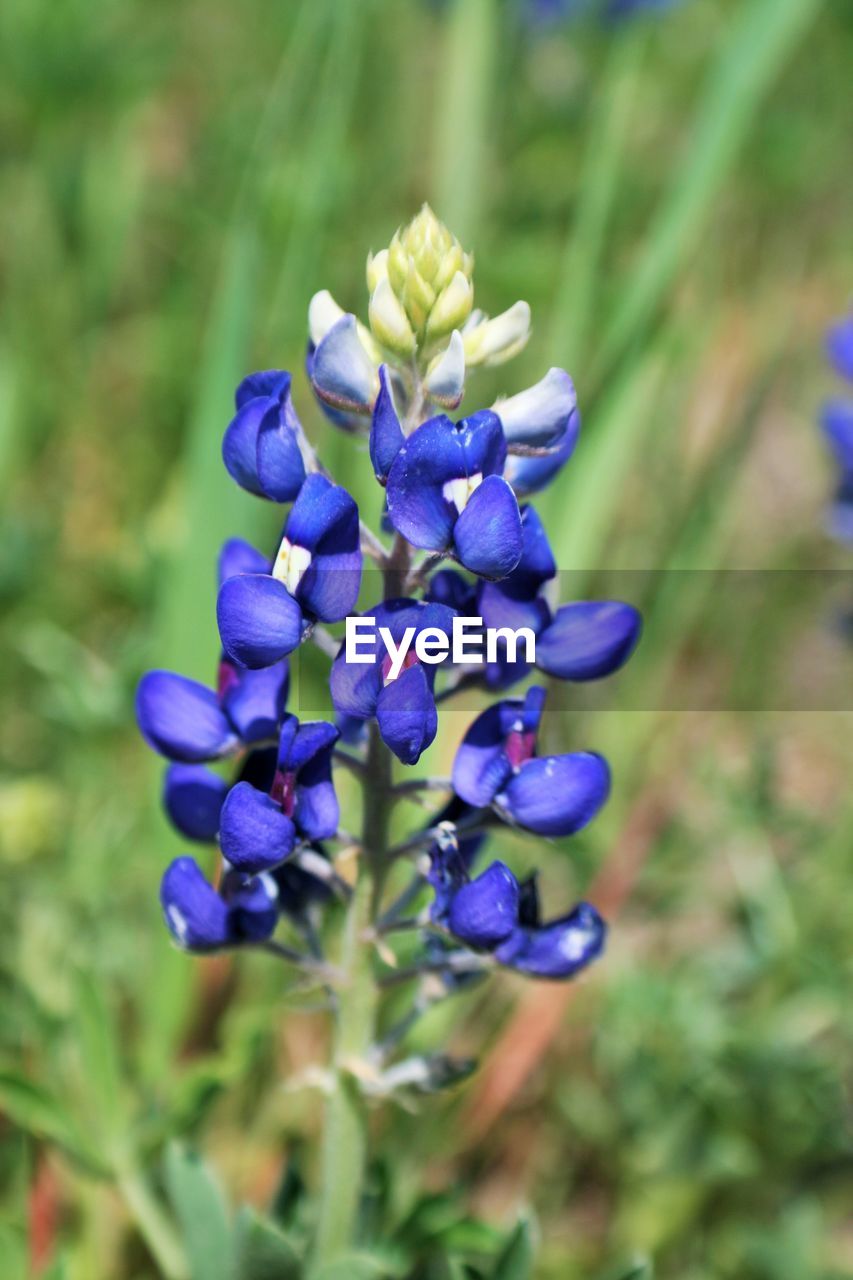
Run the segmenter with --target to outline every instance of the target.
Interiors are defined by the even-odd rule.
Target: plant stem
[[[367,1157],[367,1113],[356,1075],[360,1065],[367,1064],[374,1039],[379,994],[372,970],[372,928],[381,894],[387,859],[391,774],[391,756],[373,722],[364,777],[364,811],[362,849],[358,877],[346,920],[339,963],[344,979],[338,993],[338,1013],[333,1062],[333,1084],[327,1107],[323,1144],[319,1218],[315,1246],[314,1270],[339,1259],[354,1243]]]
[[[140,1170],[131,1162],[125,1161],[116,1169],[116,1179],[118,1188],[135,1221],[137,1227],[160,1271],[165,1280],[188,1280],[189,1268],[181,1241],[174,1226],[163,1207],[149,1186]]]

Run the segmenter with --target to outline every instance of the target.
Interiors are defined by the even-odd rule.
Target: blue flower
[[[222,447],[223,459],[229,473],[241,486],[254,494],[278,502],[291,502],[298,494],[306,475],[300,444],[302,429],[291,403],[291,375],[286,371],[270,370],[249,375],[238,386],[235,397],[237,411],[225,433]]]
[[[250,669],[264,668],[278,661],[300,644],[306,629],[317,619],[326,622],[338,621],[353,611],[359,591],[362,562],[358,510],[354,499],[342,488],[316,472],[306,479],[286,521],[279,549],[271,571],[238,574],[222,583],[217,603],[217,617],[224,650],[237,662]]]
[[[175,763],[169,766],[165,774],[163,794],[164,807],[175,828],[188,839],[203,842],[211,842],[216,839],[219,828],[221,809],[230,786],[225,779],[203,765]]]
[[[853,400],[836,399],[827,403],[823,409],[820,420],[822,429],[831,449],[839,469],[840,477],[835,496],[827,515],[828,530],[832,536],[845,543],[853,543]]]
[[[380,389],[373,409],[369,442],[369,452],[375,475],[381,484],[385,485],[392,465],[404,443],[405,437],[394,400],[390,373],[387,365],[383,364],[379,369]]]
[[[416,547],[449,554],[477,575],[493,579],[503,578],[517,565],[522,549],[521,524],[517,501],[502,473],[508,450],[499,418],[486,409],[456,423],[441,414],[416,429],[401,446],[389,470],[387,481],[388,516],[394,528]]]
[[[432,922],[446,928],[455,937],[472,949],[490,951],[510,936],[516,927],[519,907],[519,887],[515,876],[503,862],[495,861],[474,879],[470,878],[454,834],[443,830],[431,853],[431,868],[428,879],[436,894],[429,914]]]
[[[467,732],[455,758],[452,777],[455,793],[474,807],[492,807],[501,819],[546,837],[572,834],[592,820],[607,799],[611,781],[608,767],[602,756],[586,752],[540,757],[535,756],[537,734],[546,692],[534,685],[523,700],[505,700],[494,705],[481,714]]]
[[[440,604],[420,602],[409,599],[396,599],[379,604],[365,616],[374,618],[374,633],[361,639],[362,652],[370,659],[364,663],[347,662],[343,646],[334,661],[330,678],[332,700],[338,714],[363,721],[376,717],[382,739],[404,764],[414,764],[434,739],[437,729],[437,714],[433,690],[436,666],[419,662],[413,644],[421,632],[433,629],[449,637],[452,629],[453,611]],[[391,678],[392,659],[379,633],[380,628],[387,629],[396,647],[408,632],[411,643],[403,668],[396,678]]]
[[[222,807],[219,834],[222,853],[231,866],[247,873],[258,873],[276,868],[290,856],[299,840],[310,842],[333,836],[337,832],[339,808],[332,779],[331,758],[338,732],[334,725],[321,721],[300,723],[295,716],[286,715],[283,722],[274,772],[271,778],[240,781],[229,791]]]
[[[496,959],[500,964],[532,977],[543,979],[564,979],[574,976],[602,953],[608,927],[592,905],[582,902],[565,916],[547,923],[531,922],[518,924],[506,940],[499,944],[494,953]]]
[[[185,950],[204,953],[244,943],[263,941],[273,933],[278,919],[277,888],[271,877],[248,877],[232,871],[225,873],[218,891],[209,884],[194,859],[183,855],[172,862],[163,876],[160,894],[165,921],[176,943]]]
[[[358,415],[369,415],[378,391],[377,370],[362,341],[355,315],[341,313],[339,318],[321,337],[317,331],[313,332],[306,365],[313,389],[321,405],[332,410],[331,419],[349,430],[358,423]],[[356,415],[355,423],[350,415]]]

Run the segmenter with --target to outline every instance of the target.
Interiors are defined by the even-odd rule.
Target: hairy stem
[[[364,810],[362,848],[358,877],[345,925],[339,965],[344,978],[338,993],[338,1011],[333,1064],[333,1087],[328,1101],[322,1152],[321,1196],[314,1262],[317,1269],[332,1262],[353,1246],[367,1157],[367,1113],[358,1080],[359,1069],[366,1069],[376,1030],[378,991],[372,970],[372,935],[387,862],[389,801],[391,780],[391,758],[373,723],[364,776]]]

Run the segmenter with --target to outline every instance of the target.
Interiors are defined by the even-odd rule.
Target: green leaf
[[[335,1261],[324,1266],[312,1276],[312,1280],[385,1280],[399,1274],[386,1259],[363,1251],[354,1251],[340,1257]]]
[[[492,1280],[527,1280],[531,1276],[535,1253],[532,1229],[528,1220],[522,1219],[508,1238],[497,1260],[492,1276]]]
[[[231,1280],[232,1235],[222,1191],[213,1173],[200,1157],[173,1142],[167,1149],[165,1163],[165,1177],[168,1194],[179,1223],[189,1259],[193,1280]]]
[[[115,1033],[115,1023],[99,989],[90,975],[82,972],[78,974],[75,1019],[76,1040],[79,1045],[86,1081],[88,1095],[98,1119],[98,1129],[108,1135],[116,1134],[119,1118],[119,1098],[121,1071]]]
[[[72,1118],[55,1097],[39,1086],[10,1071],[0,1072],[0,1111],[5,1112],[12,1122],[33,1135],[54,1142],[91,1172],[104,1177],[107,1170],[79,1133]]]
[[[294,1242],[271,1221],[262,1217],[249,1207],[244,1207],[238,1216],[235,1232],[234,1280],[299,1280],[303,1270],[302,1261]]]
[[[651,1280],[653,1273],[651,1263],[646,1259],[635,1259],[628,1262],[624,1262],[598,1276],[596,1280]]]

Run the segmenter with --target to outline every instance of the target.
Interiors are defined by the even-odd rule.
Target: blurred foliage
[[[616,867],[632,817],[652,796],[666,816],[647,837],[606,958],[576,994],[561,1031],[507,1114],[476,1138],[469,1122],[480,1076],[451,1099],[377,1117],[378,1163],[364,1227],[383,1252],[353,1260],[349,1275],[395,1275],[415,1257],[424,1280],[530,1272],[528,1228],[512,1228],[524,1203],[536,1205],[541,1279],[834,1280],[853,1275],[849,1109],[853,718],[840,688],[837,712],[727,713],[735,688],[762,677],[760,656],[784,649],[794,663],[824,662],[833,645],[830,604],[808,634],[791,625],[790,576],[769,571],[845,565],[820,534],[820,507],[831,478],[811,421],[825,389],[820,333],[849,300],[853,214],[848,111],[853,18],[847,5],[807,0],[695,0],[665,18],[624,27],[527,30],[501,0],[358,0],[164,4],[127,0],[6,0],[0,11],[0,256],[4,317],[0,342],[0,638],[0,850],[6,887],[0,907],[0,1254],[3,1274],[107,1280],[181,1274],[186,1251],[206,1280],[232,1247],[239,1275],[287,1274],[288,1225],[299,1221],[320,1118],[318,1096],[298,1082],[323,1053],[326,1029],[308,997],[282,1022],[282,975],[265,959],[191,961],[170,950],[158,917],[156,885],[174,843],[158,810],[159,772],[132,727],[132,688],[150,662],[208,678],[215,659],[213,556],[226,532],[271,540],[277,517],[230,484],[217,455],[234,382],[250,367],[301,366],[308,297],[321,286],[364,311],[363,259],[426,197],[476,251],[478,301],[494,313],[523,296],[533,305],[534,336],[523,358],[478,384],[482,404],[566,363],[577,381],[586,427],[566,478],[542,500],[559,563],[591,591],[602,567],[696,570],[651,592],[638,676],[653,708],[674,682],[712,686],[714,713],[601,710],[582,699],[550,728],[556,740],[606,750],[617,780],[607,815],[579,840],[548,853],[544,876],[557,903],[585,890],[601,865]],[[747,672],[716,660],[715,568],[766,569]],[[463,1053],[486,1050],[523,995],[511,979],[432,1015],[413,1042],[446,1033]],[[326,458],[375,515],[378,503],[363,451],[325,425],[302,384],[297,407]],[[443,774],[464,722],[450,713],[429,760]],[[504,855],[525,866],[525,843],[507,835]],[[173,1140],[203,1148],[216,1177]]]

